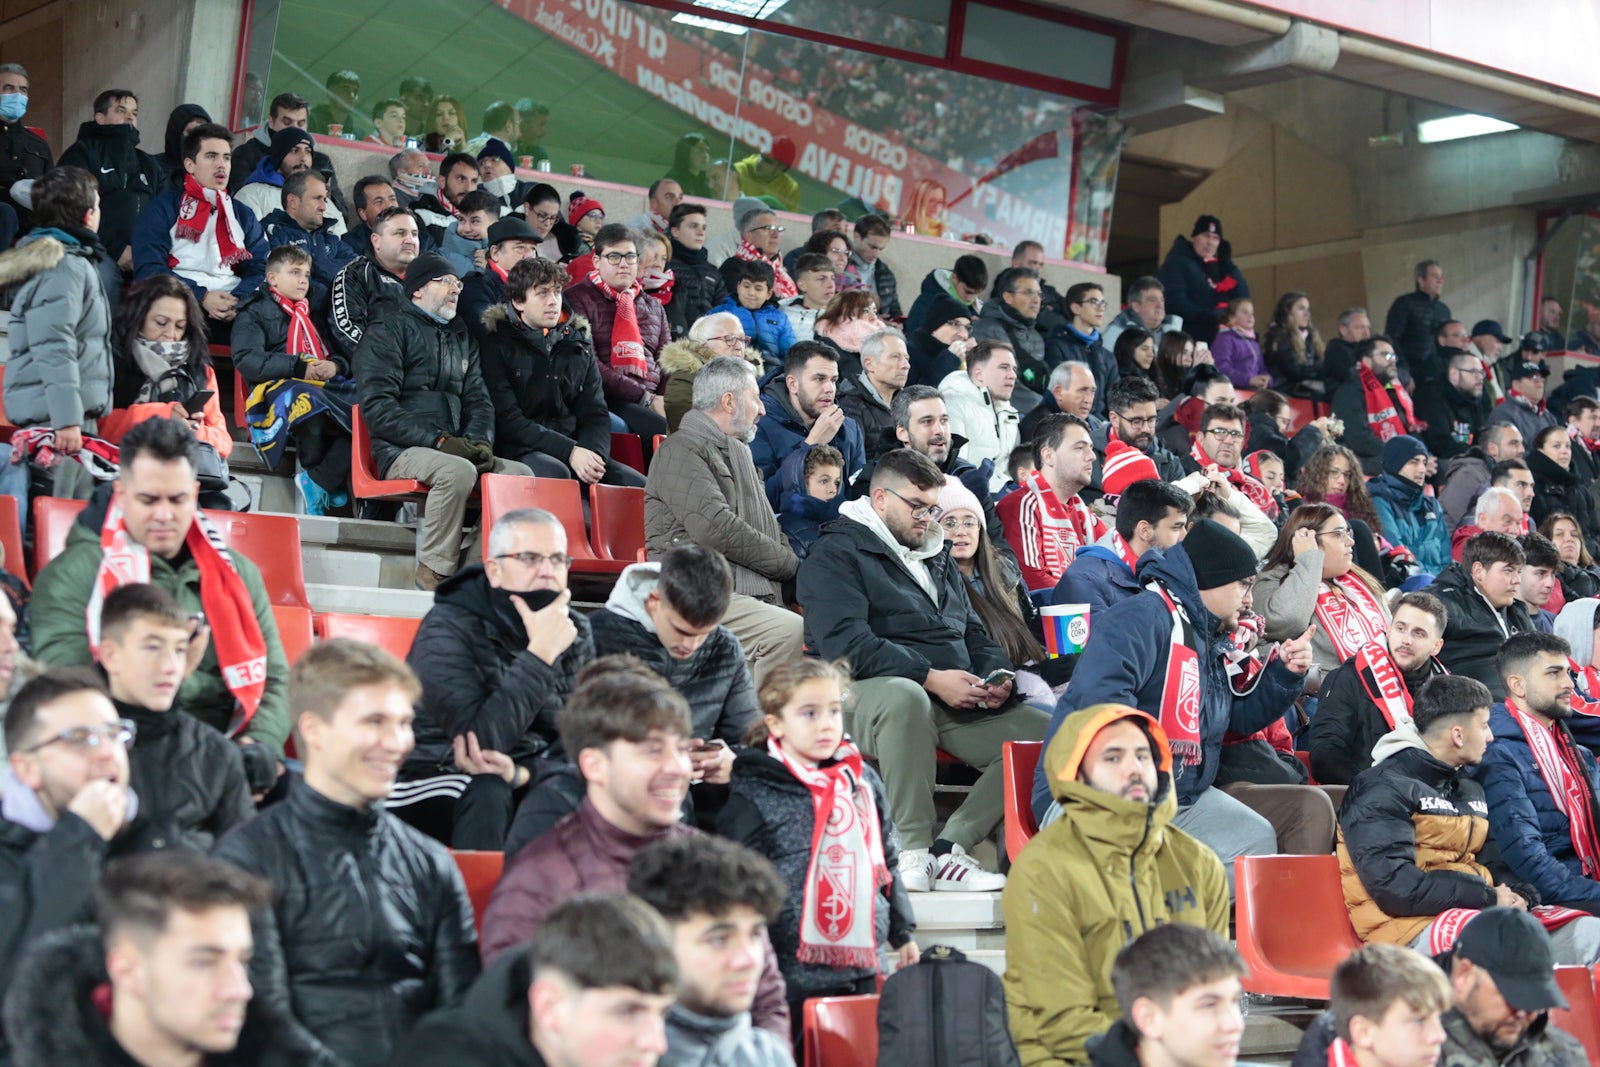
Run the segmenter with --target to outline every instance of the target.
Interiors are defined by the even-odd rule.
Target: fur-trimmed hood
[[[493,332],[500,329],[513,330],[519,328],[531,333],[522,323],[509,303],[494,303],[484,311],[482,319],[486,332]],[[581,335],[584,340],[591,340],[592,333],[588,319],[564,306],[561,320],[546,336],[555,341],[569,335]]]
[[[14,1067],[79,1067],[112,1062],[115,1044],[106,1016],[100,1011],[98,989],[108,983],[99,931],[86,925],[53,932],[39,939],[19,965],[5,1004],[5,1031],[11,1043]],[[250,1003],[238,1045],[231,1054],[207,1057],[206,1063],[222,1067],[289,1067],[296,1064],[323,1067],[329,1062],[296,1039],[289,1024],[258,998]]]
[[[710,360],[716,358],[716,354],[701,342],[685,337],[672,342],[663,349],[658,357],[663,370],[674,374],[692,377]],[[755,367],[759,376],[763,369],[760,351],[752,346],[745,349],[744,358]]]
[[[49,235],[24,237],[13,249],[0,254],[0,289],[20,284],[39,274],[57,267],[67,255],[68,245]]]

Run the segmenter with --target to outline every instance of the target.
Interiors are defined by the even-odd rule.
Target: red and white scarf
[[[674,272],[670,269],[653,269],[640,277],[639,281],[642,289],[653,297],[665,307],[671,301],[675,279]]]
[[[1133,571],[1137,572],[1138,556],[1134,554],[1126,542],[1119,533],[1112,531],[1112,549],[1125,564]]]
[[[734,254],[737,259],[764,262],[773,268],[775,276],[774,295],[781,301],[798,295],[798,288],[788,274],[780,257],[768,257],[747,240],[742,240]]]
[[[1388,624],[1376,597],[1353,571],[1324,582],[1318,593],[1315,608],[1316,620],[1332,645],[1339,663],[1344,662],[1369,643],[1383,641]]]
[[[1546,401],[1542,399],[1536,402],[1513,388],[1508,391],[1508,401],[1516,401],[1538,414],[1542,415],[1546,413],[1547,407]]]
[[[232,199],[226,191],[204,189],[192,175],[186,175],[173,237],[195,242],[203,241],[214,213],[219,217],[213,230],[218,260],[222,266],[229,267],[252,258],[236,215]],[[169,266],[178,267],[182,257],[172,253],[169,257]]]
[[[1586,879],[1600,879],[1600,810],[1585,766],[1568,729],[1558,722],[1548,727],[1520,708],[1514,697],[1508,697],[1505,704],[1507,710],[1524,734],[1541,776],[1557,808],[1570,821],[1570,836]]]
[[[1591,716],[1600,716],[1600,670],[1592,666],[1579,666],[1577,662],[1569,657],[1569,671],[1574,680],[1576,690],[1570,700],[1575,713]]]
[[[1203,757],[1200,730],[1201,704],[1199,655],[1196,648],[1199,638],[1180,601],[1169,593],[1161,583],[1152,581],[1146,588],[1163,597],[1172,619],[1169,652],[1162,690],[1158,721],[1168,740],[1174,758],[1186,765],[1198,765]]]
[[[878,959],[874,925],[874,906],[877,893],[891,882],[880,832],[880,819],[872,793],[864,779],[860,752],[849,740],[841,743],[828,767],[809,767],[791,757],[777,740],[769,737],[766,750],[809,790],[813,811],[813,834],[801,910],[798,961],[834,967],[876,968]]]
[[[1030,494],[1020,514],[1023,529],[1022,562],[1025,571],[1034,571],[1050,576],[1050,584],[1054,584],[1072,563],[1078,550],[1105,535],[1106,524],[1075,494],[1065,502],[1061,500],[1042,472],[1035,471],[1022,482],[1022,489]]]
[[[1335,1037],[1329,1046],[1327,1056],[1327,1067],[1359,1067],[1357,1060],[1353,1051],[1344,1039]]]
[[[1575,423],[1569,423],[1567,428],[1569,438],[1577,443],[1581,443],[1589,454],[1600,453],[1600,441],[1589,439],[1581,434]]]
[[[1437,956],[1449,951],[1459,937],[1466,924],[1479,913],[1479,909],[1451,908],[1437,914],[1429,929],[1428,955]],[[1556,930],[1578,919],[1586,917],[1589,913],[1556,905],[1539,905],[1528,909],[1528,913],[1540,922],[1546,931]]]
[[[598,270],[592,270],[587,279],[597,286],[602,293],[617,305],[612,326],[610,360],[612,367],[640,380],[648,380],[650,373],[648,358],[637,319],[635,300],[643,291],[637,281],[627,290],[618,292],[601,279]]]
[[[1222,473],[1231,486],[1237,489],[1256,507],[1265,513],[1270,509],[1276,510],[1276,503],[1266,486],[1237,467],[1231,468],[1223,468],[1207,455],[1197,438],[1192,442],[1190,456],[1204,471],[1214,467]]]
[[[1359,678],[1368,698],[1379,708],[1391,730],[1412,718],[1413,698],[1403,674],[1393,660],[1385,639],[1371,641],[1354,654],[1354,664]],[[1438,659],[1431,659],[1428,664],[1434,677],[1448,673]]]
[[[246,730],[262,699],[267,671],[267,649],[249,590],[236,569],[224,539],[203,512],[196,512],[184,542],[199,569],[201,602],[222,679],[239,704],[227,732],[236,738]],[[100,643],[100,619],[104,598],[120,586],[151,581],[150,552],[131,538],[125,528],[123,512],[114,497],[108,508],[101,532],[102,559],[87,606],[86,619],[90,650],[96,652]]]
[[[326,359],[326,349],[310,318],[308,300],[289,300],[269,285],[268,292],[290,319],[286,350],[288,354],[305,357],[307,362]]]
[[[1359,370],[1368,424],[1372,432],[1383,442],[1407,433],[1418,425],[1414,414],[1410,397],[1403,387],[1385,388],[1371,369],[1361,363]]]

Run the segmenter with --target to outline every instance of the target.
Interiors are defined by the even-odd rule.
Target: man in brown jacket
[[[767,500],[762,479],[753,462],[748,444],[764,411],[754,370],[742,358],[720,357],[705,363],[694,380],[691,409],[656,453],[647,477],[645,521],[648,553],[655,560],[677,544],[692,543],[721,552],[734,571],[734,593],[722,622],[739,640],[757,686],[769,668],[803,656],[802,618],[782,606],[781,584],[792,579],[799,565]]]

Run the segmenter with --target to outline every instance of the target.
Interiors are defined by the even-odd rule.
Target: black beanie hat
[[[457,274],[456,268],[444,257],[436,253],[421,253],[408,265],[404,279],[404,291],[409,298],[432,280]]]
[[[267,155],[271,159],[274,169],[280,169],[284,159],[298,144],[305,143],[315,149],[315,140],[306,130],[290,126],[275,132],[272,137]]]
[[[1212,520],[1204,519],[1192,525],[1181,546],[1189,557],[1200,590],[1214,589],[1257,575],[1259,568],[1259,562],[1255,553],[1241,536]]]
[[[957,318],[971,319],[975,317],[971,308],[958,300],[946,294],[941,294],[931,303],[922,327],[930,333]]]

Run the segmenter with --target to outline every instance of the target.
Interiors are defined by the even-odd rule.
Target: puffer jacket
[[[1397,297],[1388,309],[1383,332],[1393,340],[1398,358],[1397,368],[1408,383],[1414,377],[1424,382],[1443,377],[1443,371],[1434,353],[1438,333],[1443,324],[1453,318],[1450,308],[1442,300],[1431,297],[1416,288]]]
[[[644,603],[660,582],[660,563],[642,563],[629,566],[620,574],[604,606],[588,616],[596,656],[627,653],[638,657],[685,698],[691,710],[692,736],[704,739],[720,738],[732,746],[741,745],[743,736],[761,715],[751,679],[738,638],[724,626],[717,626],[698,649],[686,659],[675,658],[662,643]]]
[[[523,765],[559,746],[554,717],[572,691],[576,674],[596,656],[588,618],[573,610],[568,614],[577,632],[572,645],[551,665],[529,651],[527,631],[508,594],[490,586],[482,566],[476,563],[451,576],[437,588],[433,606],[420,625],[407,658],[423,686],[414,727],[416,746],[406,764],[407,777],[425,777],[454,769],[452,739],[473,730],[484,748],[502,752]]]
[[[652,842],[700,834],[684,822],[643,835],[631,834],[606,821],[586,797],[576,810],[507,860],[505,870],[493,892],[483,918],[481,948],[485,965],[492,967],[497,958],[531,941],[555,906],[581,892],[625,892],[629,865],[637,852]],[[769,944],[765,964],[752,1009],[754,1023],[789,1040],[789,1016],[781,971]]]
[[[105,962],[105,949],[99,930],[89,926],[76,926],[42,937],[27,955],[20,977],[6,1003],[6,1029],[13,1039],[13,1067],[119,1067],[133,1062],[113,1036],[100,1002],[100,992],[109,982]],[[214,1067],[334,1067],[334,1061],[297,1035],[290,1021],[257,996],[249,1002],[236,1046],[230,1052],[208,1054],[203,1062]]]
[[[111,493],[108,487],[97,492],[68,531],[65,549],[36,577],[30,611],[34,656],[49,666],[93,665],[84,616],[102,562],[101,533]],[[261,700],[244,733],[281,755],[290,730],[286,691],[288,670],[270,600],[256,564],[239,552],[229,554],[250,598],[266,647],[266,680]],[[239,705],[222,680],[213,642],[198,667],[182,684],[176,701],[183,711],[225,734]],[[173,562],[151,553],[149,581],[172,595],[185,613],[203,612],[199,567],[190,553]]]
[[[1226,938],[1231,908],[1227,880],[1221,860],[1206,846],[1171,825],[1179,809],[1172,779],[1172,756],[1165,733],[1151,718],[1125,706],[1097,705],[1070,714],[1047,746],[1041,765],[1053,797],[1064,809],[1060,818],[1037,834],[1014,862],[1001,901],[1008,934],[1005,982],[1011,1032],[1024,1067],[1085,1062],[1087,1038],[1106,1029],[1120,1015],[1111,982],[1112,961],[1127,941],[1161,924],[1179,922],[1207,928]],[[1078,780],[1079,769],[1096,734],[1124,719],[1137,722],[1149,735],[1159,771],[1157,793],[1149,803],[1107,794]]]
[[[1484,790],[1492,834],[1507,865],[1518,877],[1534,885],[1543,901],[1591,910],[1600,904],[1600,881],[1586,875],[1572,840],[1570,819],[1559,809],[1534,757],[1527,735],[1501,702],[1492,707],[1490,723],[1495,740],[1473,774]],[[1573,746],[1586,771],[1591,789],[1600,794],[1600,767],[1591,751],[1580,743]]]
[[[239,748],[218,731],[175,708],[162,713],[116,701],[118,714],[136,724],[137,732],[129,757],[131,786],[139,798],[138,814],[119,842],[132,850],[184,847],[207,852],[219,837],[256,814]]]
[[[385,271],[369,253],[359,256],[347,263],[335,277],[330,293],[329,325],[332,349],[349,364],[353,361],[367,328],[379,315],[380,306],[387,302],[406,303],[402,278]],[[383,308],[383,317],[388,317],[397,309]]]
[[[954,275],[952,268],[936,268],[925,275],[920,284],[919,291],[908,312],[904,327],[908,337],[922,330],[925,320],[939,297],[946,296],[961,303],[965,303],[956,292],[953,282]],[[969,317],[975,317],[980,313],[982,302],[975,300],[973,305],[966,305],[969,309]]]
[[[676,339],[685,336],[694,322],[703,317],[713,308],[727,300],[729,295],[721,273],[711,262],[705,249],[691,250],[669,235],[672,253],[668,266],[675,276],[672,298],[665,309],[671,336]]]
[[[671,338],[665,310],[658,301],[641,292],[635,300],[636,318],[645,352],[646,372],[642,379],[612,367],[612,333],[616,310],[616,302],[605,296],[594,282],[586,279],[565,289],[564,298],[570,310],[588,321],[606,398],[609,403],[646,403],[650,395],[661,393],[665,386],[658,356]]]
[[[134,280],[138,281],[159,275],[176,275],[190,288],[197,301],[202,302],[208,291],[199,284],[177,273],[170,265],[173,238],[172,232],[177,220],[183,197],[181,185],[171,185],[153,197],[135,221],[130,242],[133,250]],[[238,280],[226,290],[241,299],[254,292],[264,281],[266,259],[271,249],[256,215],[248,206],[234,201],[233,207],[243,238],[243,246],[250,256],[231,268]]]
[[[792,1048],[771,1032],[753,1026],[748,1012],[729,1017],[704,1015],[692,1012],[680,1003],[670,1006],[666,1019],[667,1049],[658,1062],[660,1067],[793,1067]]]
[[[768,383],[762,394],[765,413],[756,423],[756,434],[749,447],[753,462],[764,478],[769,507],[776,510],[781,500],[783,472],[782,465],[788,461],[803,462],[804,455],[811,447],[806,441],[809,430],[790,403],[785,375],[778,375]],[[868,463],[863,428],[847,414],[830,444],[843,454],[845,483],[852,483]]]
[[[772,862],[787,888],[782,909],[769,931],[790,994],[823,992],[874,975],[877,970],[799,962],[800,931],[815,830],[814,808],[808,787],[763,749],[748,749],[737,755],[728,799],[718,816],[717,832],[755,851]],[[881,777],[870,764],[863,764],[863,780],[870,790],[877,811],[885,859],[892,883],[873,895],[874,943],[897,949],[910,940],[917,924],[898,867],[900,844]]]
[[[355,255],[335,230],[334,220],[325,217],[317,230],[308,231],[279,207],[263,217],[261,221],[269,247],[275,248],[286,245],[301,247],[312,257],[312,279],[308,297],[310,304],[320,314],[327,302],[332,285],[340,270],[354,259]]]
[[[1402,545],[1411,550],[1423,570],[1437,575],[1451,560],[1450,531],[1445,522],[1442,508],[1437,500],[1423,492],[1423,487],[1386,471],[1367,484],[1386,537],[1392,544]]]
[[[911,365],[907,385],[931,385],[936,387],[947,375],[961,369],[964,359],[923,328],[907,334],[907,342]]]
[[[1312,774],[1320,785],[1348,785],[1356,775],[1372,766],[1374,749],[1381,738],[1392,730],[1383,711],[1368,692],[1379,692],[1378,680],[1368,671],[1365,679],[1352,658],[1324,676],[1316,710],[1303,743],[1310,753]],[[1411,696],[1430,678],[1446,673],[1438,660],[1431,660],[1429,666],[1416,672],[1414,677],[1402,677],[1402,684]]]
[[[1108,391],[1122,376],[1114,357],[1098,332],[1091,335],[1081,334],[1068,323],[1064,323],[1052,332],[1046,340],[1045,370],[1036,383],[1031,377],[1025,378],[1027,386],[1040,394],[1049,393],[1048,380],[1050,372],[1062,362],[1074,361],[1086,364],[1092,371],[1097,387],[1092,414],[1101,418],[1105,418]]]
[[[98,232],[110,258],[115,262],[129,245],[134,221],[154,195],[165,187],[165,174],[159,160],[139,149],[140,130],[132,124],[101,125],[91,120],[80,124],[77,140],[64,151],[56,166],[76,166],[95,176],[100,194],[101,222]]]
[[[403,450],[412,447],[434,448],[444,435],[494,443],[495,408],[480,372],[478,349],[459,315],[448,323],[438,324],[413,303],[405,302],[368,324],[352,364],[358,384],[362,416],[371,433],[373,457],[382,475]]]
[[[1089,604],[1092,619],[1096,613],[1139,594],[1142,590],[1134,571],[1114,547],[1115,531],[1110,531],[1091,545],[1077,551],[1073,561],[1055,587],[1051,600],[1053,604]]]
[[[762,374],[779,370],[789,349],[795,342],[794,330],[787,314],[775,301],[770,300],[763,306],[753,311],[746,308],[730,295],[713,308],[708,314],[732,314],[740,321],[741,327],[748,338],[747,352],[753,349],[762,356],[764,363]]]
[[[290,319],[268,290],[264,288],[240,303],[231,336],[233,362],[236,371],[251,385],[269,381],[302,377],[308,364],[298,356],[287,353]],[[331,350],[325,357],[338,366],[340,376],[349,377],[349,363],[345,356]]]
[[[667,381],[663,397],[669,432],[676,431],[683,417],[693,406],[692,399],[693,383],[700,369],[717,355],[703,344],[684,337],[670,343],[661,353],[660,362]],[[760,376],[765,365],[759,352],[749,348],[744,351],[744,357]]]
[[[6,417],[17,426],[74,427],[111,410],[113,373],[109,342],[110,314],[97,265],[103,253],[98,244],[89,244],[59,230],[35,231],[24,237],[15,248],[0,255],[0,288],[13,287],[9,328],[10,356],[5,370],[4,397]]]
[[[1427,590],[1444,602],[1448,615],[1440,659],[1450,673],[1471,677],[1485,684],[1498,701],[1506,698],[1504,683],[1494,665],[1495,654],[1509,636],[1532,631],[1532,624],[1521,602],[1516,600],[1497,613],[1477,589],[1468,570],[1460,562],[1453,562],[1440,572]]]
[[[355,1067],[384,1064],[410,1028],[429,1012],[457,1005],[479,972],[472,908],[460,872],[445,847],[375,806],[362,811],[337,803],[294,778],[286,798],[231,832],[217,845],[216,856],[272,882],[275,892],[272,908],[253,918],[255,949],[250,971],[256,999],[291,1017],[313,1046]]]
[[[1249,286],[1233,259],[1231,243],[1225,239],[1220,242],[1215,260],[1209,263],[1202,260],[1189,238],[1180,234],[1175,239],[1157,274],[1164,287],[1166,306],[1183,320],[1187,332],[1198,341],[1210,342],[1216,336],[1221,310],[1230,300],[1251,297]]]
[[[976,465],[988,460],[995,466],[988,485],[991,493],[998,491],[1010,478],[1006,468],[1010,454],[1020,442],[1020,416],[1009,400],[997,400],[974,382],[966,370],[956,370],[941,381],[938,387],[948,410],[951,432],[967,438],[962,455]]]
[[[859,375],[841,381],[838,386],[836,402],[861,429],[867,462],[874,462],[887,451],[901,446],[894,433],[894,423],[890,404],[884,400],[866,377],[866,372],[862,371]]]
[[[1541,902],[1537,892],[1504,869],[1489,835],[1488,807],[1482,787],[1470,777],[1467,767],[1451,767],[1433,756],[1411,730],[1412,740],[1382,758],[1350,783],[1338,813],[1337,852],[1343,893],[1355,931],[1363,941],[1407,945],[1443,911],[1453,908],[1481,909],[1496,905],[1495,884],[1506,884],[1532,905]]]
[[[805,610],[804,626],[807,649],[827,660],[849,658],[856,678],[900,677],[922,683],[931,669],[962,669],[983,677],[996,669],[1013,667],[985,629],[970,602],[966,585],[937,524],[931,524],[922,546],[907,553],[928,570],[938,600],[933,599],[911,575],[897,553],[869,521],[876,519],[869,500],[855,500],[841,507],[841,518],[823,527],[822,534],[799,569],[796,597]]]
[[[514,460],[529,452],[539,452],[566,462],[576,446],[610,457],[611,425],[585,320],[565,310],[557,327],[544,332],[526,327],[508,303],[491,307],[483,316],[486,334],[480,342],[481,373],[495,409],[495,442],[498,455]]]
[[[691,543],[721,551],[734,571],[734,592],[776,603],[781,583],[793,577],[799,562],[783,537],[746,444],[727,435],[705,413],[691,409],[655,453],[647,475],[645,518],[647,552],[655,560],[677,544]]]
[[[470,272],[462,280],[458,317],[463,320],[473,338],[481,343],[486,331],[484,316],[489,309],[507,302],[506,281],[499,273],[494,264],[490,261],[483,270]]]
[[[1304,680],[1275,659],[1265,668],[1251,694],[1240,698],[1231,692],[1222,652],[1231,647],[1228,636],[1218,632],[1219,620],[1203,605],[1190,558],[1181,543],[1162,554],[1147,554],[1140,562],[1137,578],[1142,586],[1157,580],[1186,612],[1199,642],[1201,763],[1175,767],[1178,805],[1190,805],[1216,778],[1224,734],[1250,736],[1281,718],[1301,692]],[[1047,745],[1072,711],[1104,703],[1122,704],[1159,716],[1172,632],[1172,613],[1159,593],[1146,590],[1092,617],[1089,641],[1068,687],[1059,700],[1046,736]],[[1041,766],[1034,779],[1033,806],[1037,818],[1042,818],[1052,802],[1049,782]]]
[[[1019,380],[1040,395],[1048,393],[1047,383],[1050,369],[1047,359],[1044,337],[1039,333],[1034,322],[1024,320],[999,296],[985,303],[982,310],[972,322],[970,335],[974,341],[993,340],[1009,345],[1017,358]]]

